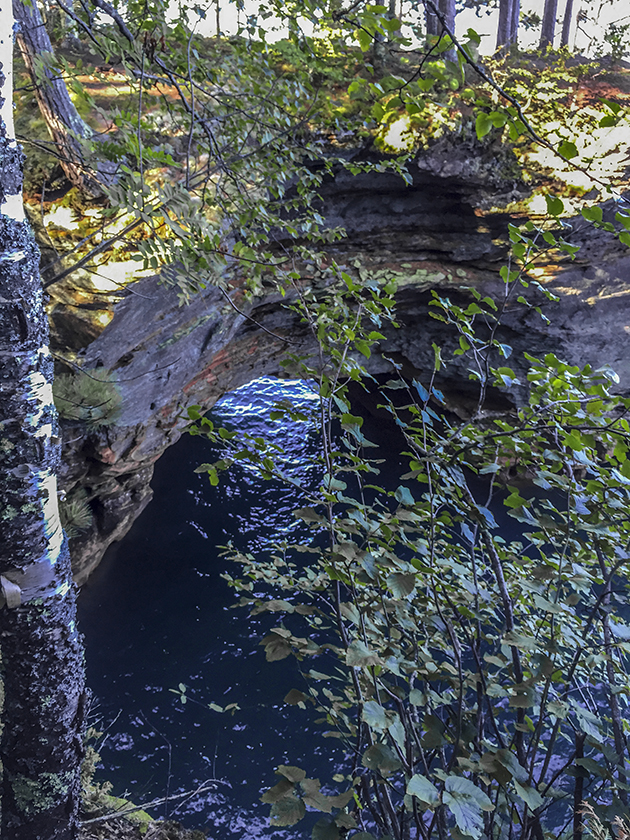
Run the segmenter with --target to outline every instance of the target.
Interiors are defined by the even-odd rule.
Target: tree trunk
[[[499,17],[497,33],[496,49],[504,53],[510,42],[510,28],[512,16],[512,8],[514,0],[500,0],[499,11]]]
[[[439,8],[444,18],[446,26],[451,33],[455,32],[456,2],[456,0],[439,0]]]
[[[60,164],[71,183],[90,194],[98,195],[102,192],[101,184],[112,183],[115,166],[105,161],[95,174],[86,161],[86,145],[94,139],[94,133],[79,114],[70,97],[63,79],[57,78],[55,73],[37,60],[50,60],[53,56],[53,49],[36,1],[13,0],[13,12],[19,25],[17,41],[32,82],[39,109],[57,149]]]
[[[518,42],[518,32],[520,20],[520,7],[521,3],[520,0],[512,0],[511,9],[511,14],[509,30],[509,42],[510,46],[517,46]]]
[[[448,31],[454,34],[455,28],[456,6],[456,0],[431,0],[431,2],[425,3],[425,11],[427,30],[427,36],[437,36]],[[451,49],[444,54],[447,59],[455,60],[455,50]],[[439,15],[435,13],[434,8],[439,12]]]
[[[500,0],[499,11],[499,20],[497,32],[497,36],[496,49],[502,53],[506,53],[512,45],[516,45],[518,38],[518,29],[520,13],[520,0]]]
[[[561,47],[568,47],[569,45],[573,13],[574,0],[567,0],[564,14],[561,38]]]
[[[437,36],[440,29],[439,21],[436,15],[429,5],[425,3],[425,17],[427,36]]]
[[[56,474],[60,457],[57,418],[52,399],[53,362],[48,347],[48,329],[38,268],[39,256],[21,204],[22,156],[13,135],[11,82],[12,39],[5,36],[0,46],[0,74],[2,105],[0,112],[0,635],[3,690],[0,742],[0,835],[7,840],[75,840],[77,829],[85,700],[82,645],[75,624],[75,597],[67,545],[58,516]],[[11,6],[0,4],[0,32],[12,32]]]
[[[558,0],[545,0],[544,10],[542,24],[540,44],[539,45],[542,50],[548,47],[553,47],[555,32]]]

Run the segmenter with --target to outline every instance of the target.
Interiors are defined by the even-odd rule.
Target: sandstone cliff
[[[87,370],[109,370],[123,401],[115,425],[92,428],[82,422],[64,422],[64,490],[69,495],[83,487],[93,515],[89,529],[71,541],[76,580],[83,583],[112,541],[121,539],[151,498],[150,481],[155,460],[180,437],[186,426],[186,407],[196,403],[208,409],[225,393],[261,375],[286,375],[280,365],[286,350],[309,353],[313,346],[310,334],[274,291],[253,301],[246,300],[236,273],[221,279],[226,291],[211,286],[182,307],[175,290],[150,276],[128,287],[115,307],[111,323],[79,352],[80,365]],[[412,186],[390,172],[352,176],[342,170],[322,188],[323,214],[330,226],[344,226],[348,236],[328,247],[330,256],[358,277],[396,277],[399,329],[389,329],[381,349],[402,364],[404,372],[421,377],[433,368],[433,341],[448,349],[456,341],[445,326],[429,317],[430,290],[461,299],[470,298],[470,286],[492,296],[501,294],[499,271],[506,253],[507,205],[527,194],[511,152],[491,143],[463,142],[445,139],[419,155],[410,167]],[[523,351],[536,354],[552,351],[575,364],[611,365],[620,376],[622,389],[630,391],[630,252],[610,234],[593,228],[581,219],[574,224],[571,238],[584,244],[575,261],[554,262],[550,256],[536,278],[559,297],[557,304],[539,298],[551,324],[520,303],[509,304],[501,328],[502,340],[513,347],[510,366],[523,369]],[[465,417],[470,391],[465,361],[460,358],[447,366],[440,382],[452,410]],[[328,281],[325,266],[304,265],[303,281],[322,288]],[[491,395],[499,409],[517,403],[523,397],[517,386],[512,392]],[[377,352],[370,360],[370,371],[377,375],[391,368]],[[57,334],[63,333],[64,310],[57,310]],[[611,202],[605,212],[615,215]]]

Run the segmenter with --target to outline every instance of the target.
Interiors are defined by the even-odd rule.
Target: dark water
[[[209,778],[218,780],[214,791],[153,810],[155,817],[171,816],[192,827],[205,828],[209,838],[298,838],[310,836],[308,819],[290,831],[267,828],[268,807],[258,802],[261,791],[278,781],[272,769],[280,763],[295,764],[328,781],[344,761],[330,740],[324,742],[311,731],[312,715],[282,702],[290,688],[305,688],[293,659],[267,664],[258,642],[270,620],[247,620],[245,610],[231,608],[237,596],[219,575],[236,570],[215,548],[231,539],[241,548],[257,549],[298,526],[290,511],[297,505],[296,491],[259,478],[251,471],[238,466],[214,489],[206,476],[193,473],[196,465],[219,457],[202,438],[186,436],[158,461],[153,482],[154,499],[122,542],[111,547],[98,570],[83,588],[79,601],[80,624],[86,638],[88,679],[95,696],[94,723],[106,733],[99,747],[104,767],[100,777],[115,780],[115,795],[126,793],[136,802],[196,788]],[[269,422],[264,417],[273,403],[289,394],[308,407],[315,397],[307,384],[260,380],[223,399],[213,413],[221,422],[282,443],[288,456],[288,470],[305,485],[316,481],[317,433],[309,423]],[[242,708],[232,716],[212,711],[206,705],[211,702],[224,706],[235,701]],[[186,705],[171,690],[186,685]]]

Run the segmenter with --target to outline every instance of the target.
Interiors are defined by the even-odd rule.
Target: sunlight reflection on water
[[[290,688],[305,686],[293,660],[267,664],[258,643],[267,622],[256,619],[246,621],[243,611],[229,609],[236,597],[219,575],[229,566],[214,547],[232,541],[241,549],[258,550],[301,526],[290,514],[300,501],[296,488],[261,480],[249,466],[236,465],[215,489],[193,468],[221,456],[199,437],[186,436],[159,460],[152,485],[156,496],[122,542],[114,546],[81,593],[79,605],[81,626],[86,637],[88,678],[96,697],[94,713],[98,727],[106,733],[99,748],[104,767],[100,777],[114,779],[116,795],[127,790],[136,802],[195,788],[211,777],[219,780],[214,791],[154,811],[155,816],[169,815],[192,827],[205,828],[212,840],[256,838],[300,838],[310,836],[310,822],[289,830],[269,829],[267,822],[268,807],[257,802],[262,791],[276,783],[272,768],[280,763],[298,764],[323,781],[331,778],[342,758],[327,741],[325,758],[309,714],[281,701]],[[264,418],[277,400],[289,397],[306,409],[315,408],[318,397],[309,383],[262,379],[228,395],[212,411],[216,422],[279,442],[286,451],[285,470],[304,487],[317,481],[317,431],[311,422],[270,421]],[[223,706],[236,701],[242,708],[231,717],[208,710],[210,701]],[[184,683],[188,700],[184,706],[171,690]]]

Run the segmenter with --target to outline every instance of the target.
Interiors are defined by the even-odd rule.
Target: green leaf
[[[568,159],[572,159],[578,155],[578,150],[575,144],[570,141],[564,140],[559,144],[558,150],[559,154]]]
[[[401,768],[401,763],[397,755],[391,748],[384,744],[380,744],[369,745],[364,754],[362,760],[362,765],[372,770],[377,770],[385,776]]]
[[[512,778],[516,779],[524,783],[527,781],[528,773],[526,769],[521,766],[516,756],[507,749],[500,749],[495,754],[496,759],[508,770]]]
[[[492,463],[483,466],[479,471],[480,474],[494,474],[500,471],[501,467],[500,463]]]
[[[440,371],[442,363],[441,356],[441,348],[437,344],[433,342],[432,346],[434,353],[434,367],[436,372]]]
[[[266,660],[270,662],[281,660],[291,655],[291,646],[284,638],[274,633],[269,633],[259,644],[265,647],[265,652]]]
[[[370,358],[371,354],[371,350],[369,342],[361,339],[355,339],[355,348],[367,358]]]
[[[478,506],[478,510],[482,515],[485,520],[487,527],[494,529],[498,527],[498,526],[493,514],[490,509],[484,506]]]
[[[270,823],[275,826],[290,826],[294,825],[304,817],[306,810],[304,802],[292,793],[273,804],[271,809],[270,818]]]
[[[603,218],[603,211],[601,207],[597,206],[593,206],[581,209],[581,214],[585,220],[590,222],[597,223],[601,223]]]
[[[612,633],[615,637],[620,639],[624,641],[630,641],[630,626],[622,624],[619,624],[615,622],[610,622],[610,629]]]
[[[616,115],[620,112],[621,108],[620,104],[612,100],[605,98],[600,98],[600,101],[607,107]]]
[[[293,766],[280,765],[276,772],[292,782],[301,782],[306,776],[306,772],[300,768]]]
[[[389,727],[388,732],[403,754],[406,752],[406,741],[407,733],[403,724],[398,715],[394,712],[394,718],[393,722]]]
[[[415,590],[416,582],[416,574],[393,573],[387,577],[387,585],[395,598],[400,599],[405,599]]]
[[[344,811],[342,811],[336,815],[334,819],[335,824],[340,828],[348,830],[349,829],[356,828],[356,821],[353,815]],[[354,790],[351,795],[354,797]]]
[[[561,214],[564,210],[564,204],[561,199],[557,197],[550,194],[546,194],[545,197],[548,213],[553,216],[557,216]]]
[[[408,795],[414,796],[430,808],[435,808],[440,802],[440,795],[438,790],[432,782],[422,775],[417,774],[412,777],[408,783],[406,791]]]
[[[294,785],[289,779],[283,778],[278,783],[268,790],[260,797],[260,801],[266,804],[273,804],[277,802],[281,799],[289,795],[293,791]]]
[[[423,725],[424,733],[421,740],[423,748],[430,749],[441,747],[445,742],[444,735],[445,727],[442,721],[436,715],[430,714],[425,714],[423,721]]]
[[[306,522],[323,523],[326,521],[312,508],[298,508],[293,511],[293,515],[297,518],[301,519]]]
[[[355,640],[349,646],[346,653],[346,665],[353,667],[365,667],[383,664],[381,660],[376,653],[368,649],[364,642],[360,640]]]
[[[299,783],[303,791],[303,799],[305,804],[314,809],[327,813],[331,813],[334,808],[343,808],[352,798],[354,793],[353,789],[337,796],[327,796],[321,792],[319,779],[305,779]]]
[[[371,47],[373,42],[373,38],[371,34],[363,29],[355,30],[355,36],[358,42],[360,47],[363,52],[367,52]]]
[[[493,128],[493,123],[488,114],[484,112],[480,112],[477,116],[475,126],[477,136],[479,140],[483,139]]]
[[[465,834],[477,840],[481,838],[484,830],[483,817],[482,811],[492,811],[494,806],[486,794],[473,784],[470,780],[460,776],[448,776],[445,783],[445,790],[443,796],[443,802],[452,813],[459,829]]]
[[[501,111],[492,111],[488,116],[489,119],[494,127],[499,128],[503,127],[507,122],[508,118],[506,113]]]
[[[415,501],[410,491],[406,486],[400,485],[395,492],[395,497],[398,502],[402,504],[409,505],[413,505]]]
[[[284,698],[283,702],[289,705],[295,705],[302,704],[309,698],[304,693],[296,689],[291,689]]]
[[[321,818],[314,826],[312,832],[312,840],[336,840],[340,837],[339,830],[336,824],[330,821],[325,818]]]
[[[615,217],[616,221],[620,223],[623,227],[630,231],[630,214],[627,213],[617,212]],[[191,410],[189,409],[189,415]]]
[[[515,779],[514,780],[514,784],[518,794],[532,811],[544,804],[544,799],[536,789],[532,785],[523,784]]]
[[[364,705],[362,715],[363,721],[372,729],[376,731],[382,732],[386,731],[390,724],[390,720],[384,708],[377,701],[369,700]]]
[[[418,706],[422,706],[426,705],[427,700],[425,694],[417,689],[412,689],[409,694],[409,702],[413,705]]]

